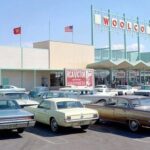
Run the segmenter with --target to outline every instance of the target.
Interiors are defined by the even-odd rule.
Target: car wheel
[[[88,129],[89,125],[83,125],[82,124],[81,129],[84,130]]]
[[[50,122],[50,125],[51,131],[55,133],[58,132],[59,127],[57,122],[55,118],[52,118]]]
[[[17,131],[19,133],[23,133],[24,132],[24,128],[18,128]]]
[[[129,123],[129,129],[133,132],[137,132],[139,129],[139,125],[138,121],[134,120],[130,120]]]

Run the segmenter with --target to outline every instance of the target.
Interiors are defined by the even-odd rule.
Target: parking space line
[[[45,139],[41,137],[31,133],[28,133],[31,135],[43,141],[51,144],[56,144],[50,140]]]
[[[135,141],[145,143],[150,144],[150,141],[137,139],[132,139]]]
[[[59,137],[56,139],[56,141],[49,140],[50,139],[43,138],[37,135],[30,133],[29,134],[41,140],[50,144],[56,144],[54,145],[59,144],[65,144],[69,143],[69,141],[63,138]],[[62,140],[61,141],[57,141],[58,140]]]

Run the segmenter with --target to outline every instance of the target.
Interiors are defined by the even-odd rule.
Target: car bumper
[[[13,129],[22,128],[31,127],[35,125],[35,120],[31,120],[33,121],[28,121],[14,122],[9,122],[5,123],[4,121],[4,123],[0,123],[0,130],[5,129]]]
[[[65,127],[72,127],[76,126],[89,125],[94,124],[97,120],[98,118],[93,119],[95,118],[88,120],[90,119],[83,119],[75,120],[71,120],[67,121],[67,119],[64,124]]]

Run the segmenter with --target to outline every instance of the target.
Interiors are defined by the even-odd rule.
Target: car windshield
[[[150,86],[141,86],[141,89],[144,90],[150,90]]]
[[[133,107],[146,106],[150,106],[150,99],[148,98],[143,98],[145,99],[133,100],[132,103]]]
[[[83,105],[78,101],[64,101],[62,102],[57,102],[57,108],[59,109],[63,109],[76,108],[83,108]]]
[[[28,94],[24,93],[7,93],[4,95],[8,96],[13,99],[20,99],[25,100],[29,100],[29,98]]]
[[[48,87],[35,87],[37,88],[33,89],[33,91],[38,92],[36,93],[47,91],[49,90]]]
[[[13,109],[20,109],[20,107],[17,103],[16,101],[12,100],[0,100],[0,110]]]
[[[140,105],[143,106],[150,106],[150,99],[149,98],[147,99],[140,99]]]
[[[123,86],[119,85],[118,87],[117,85],[117,89],[127,89],[127,86]]]
[[[48,98],[56,98],[67,97],[67,94],[59,92],[48,92],[47,97]]]

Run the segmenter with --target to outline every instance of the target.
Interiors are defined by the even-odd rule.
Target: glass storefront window
[[[64,86],[64,71],[60,72],[59,70],[59,72],[57,71],[55,72],[51,72],[50,75],[50,86]]]
[[[95,76],[95,85],[105,84],[107,84],[105,85],[110,84],[110,72],[107,70],[97,70],[94,72]]]

